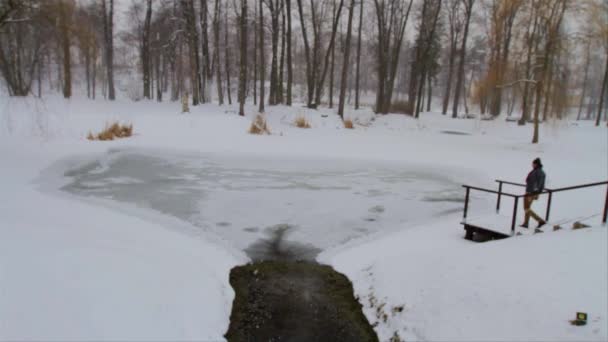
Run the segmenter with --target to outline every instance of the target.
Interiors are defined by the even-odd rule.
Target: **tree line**
[[[238,102],[241,116],[248,97],[262,113],[267,105],[302,103],[309,108],[334,107],[337,96],[337,112],[342,118],[347,101],[357,109],[364,103],[379,113],[402,112],[417,117],[436,106],[436,110],[455,118],[471,111],[490,118],[502,114],[521,113],[518,124],[534,123],[533,143],[538,141],[538,124],[552,117],[562,118],[576,105],[579,119],[595,118],[597,126],[608,106],[608,33],[608,5],[603,1],[543,0],[146,0],[120,1],[124,25],[116,26],[118,0],[0,0],[0,71],[9,96],[42,95],[43,91],[60,91],[66,99],[72,96],[75,79],[85,87],[89,99],[99,95],[114,101],[117,87],[134,99],[177,100],[187,95],[193,106],[214,101],[220,104]],[[121,81],[129,74],[138,81],[127,86]]]

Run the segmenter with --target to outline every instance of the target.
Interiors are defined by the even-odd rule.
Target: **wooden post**
[[[497,200],[496,208],[496,212],[499,213],[501,197],[502,189],[502,185],[503,185],[502,181],[497,181],[499,182],[499,186]]]
[[[549,220],[550,211],[552,198],[552,193],[550,190],[549,192],[547,205],[545,221],[548,222]]]
[[[514,200],[514,205],[512,221],[511,228],[511,234],[514,235],[515,233],[515,228],[517,212],[518,203],[519,197],[515,197]]]
[[[607,187],[605,203],[604,207],[602,223],[603,221],[604,225],[607,221],[608,211],[608,187]]]
[[[466,220],[468,208],[469,197],[470,189],[469,187],[466,187],[465,204],[463,215],[463,220]]]

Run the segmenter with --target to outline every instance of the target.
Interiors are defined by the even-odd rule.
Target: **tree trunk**
[[[84,49],[83,53],[85,68],[85,74],[87,93],[87,98],[90,99],[91,97],[90,70],[90,58],[91,60],[90,52],[91,48],[87,45]],[[39,80],[38,78],[39,87],[40,89],[40,67],[41,63],[39,63],[38,68],[38,73]]]
[[[431,111],[431,107],[432,91],[432,78],[430,74],[429,74],[427,78],[428,78],[427,87],[427,107],[426,111],[429,112]]]
[[[468,36],[469,27],[472,11],[472,7],[475,0],[466,0],[465,9],[465,21],[464,32],[462,40],[457,77],[455,88],[454,102],[453,104],[452,117],[456,119],[458,112],[458,108],[461,91],[463,83],[464,73],[464,67],[466,60],[466,44]]]
[[[543,122],[546,122],[551,101],[551,96],[553,85],[553,69],[551,66],[551,60],[549,63],[549,67],[548,74],[546,80],[546,89],[544,97],[545,104],[543,110],[543,114],[542,118]]]
[[[351,3],[349,7],[348,22],[347,29],[345,46],[344,51],[344,58],[342,66],[341,82],[340,87],[339,102],[339,106],[338,113],[342,120],[344,115],[345,97],[345,93],[348,80],[348,70],[350,54],[351,43],[352,29],[352,23],[355,4],[355,0],[351,0]]]
[[[262,0],[260,0],[259,3],[259,33],[258,31],[259,39],[260,63],[260,89],[259,108],[259,112],[262,113],[264,112],[264,104],[265,98],[264,91],[265,89],[264,85],[265,79],[265,54],[264,49],[265,51],[264,44],[264,16],[262,4]]]
[[[605,99],[608,86],[608,53],[606,56],[606,63],[604,75],[600,94],[599,99],[600,99],[598,107],[596,121],[595,126],[599,126],[602,114],[604,99]]]
[[[452,81],[454,61],[455,56],[456,44],[457,44],[456,40],[452,36],[450,47],[448,59],[449,59],[448,64],[448,70],[447,74],[446,87],[443,100],[442,114],[445,115],[447,114],[451,92]],[[454,32],[449,34],[455,34]]]
[[[420,55],[422,57],[418,60],[423,63],[421,63],[421,74],[418,81],[417,102],[416,100],[415,118],[418,118],[420,113],[423,109],[422,94],[424,84],[428,74],[430,74],[428,62],[430,50],[431,50],[434,37],[437,27],[437,20],[438,22],[442,2],[439,0],[436,11],[433,17],[433,21],[430,30],[429,34],[425,41],[421,41],[420,44],[424,43],[425,48],[424,53]],[[423,12],[423,18],[425,15],[423,10]]]
[[[97,48],[95,47],[93,51],[92,66],[92,99],[96,99],[96,86],[97,66]]]
[[[328,104],[329,108],[333,108],[333,96],[334,80],[335,72],[334,74],[335,60],[335,44],[334,44],[331,49],[330,73],[329,88],[328,100]],[[333,8],[333,15],[335,18],[336,12],[336,4],[334,1]]]
[[[113,10],[113,4],[114,0],[102,0],[103,19],[104,25],[104,38],[106,57],[106,70],[107,74],[108,94],[108,100],[115,100],[114,76],[113,73]],[[109,1],[109,11],[108,13],[107,8],[106,2]]]
[[[219,19],[221,8],[220,4],[220,0],[215,0],[214,15],[213,20],[214,42],[214,63],[216,71],[216,81],[218,100],[219,105],[223,105],[224,103],[222,84],[221,68],[219,63],[220,59],[220,24]]]
[[[254,20],[253,24],[254,38],[254,43],[253,66],[253,104],[256,105],[257,103],[257,98],[258,76],[258,65],[257,61],[258,51],[258,41],[259,43],[258,34],[258,28],[257,30],[258,24],[257,22],[258,18],[258,7],[255,1],[254,3]],[[259,0],[257,1],[263,1]]]
[[[200,62],[198,49],[199,45],[198,32],[195,21],[193,0],[181,0],[183,15],[185,19],[186,31],[189,47],[190,69],[192,92],[192,105],[195,106],[199,104],[201,92],[201,83]]]
[[[239,90],[238,94],[239,102],[239,115],[244,117],[244,108],[246,96],[246,87],[247,81],[246,77],[247,73],[247,44],[248,40],[247,29],[247,0],[241,0],[241,11],[239,19],[240,19],[240,61],[239,84]]]
[[[71,15],[72,15],[71,6],[65,1],[61,1],[60,6],[60,11],[59,15],[62,51],[63,69],[63,94],[64,98],[70,98],[72,94],[71,69],[70,37]]]
[[[37,72],[37,92],[38,98],[41,98],[42,90],[42,77],[43,59],[42,57],[36,68]],[[89,86],[88,70],[87,73],[87,86]],[[90,95],[89,88],[87,88],[88,96],[90,99]]]
[[[405,4],[400,1],[390,0],[390,8],[387,9],[385,1],[374,0],[378,29],[378,39],[376,51],[377,55],[377,86],[375,112],[384,114],[388,113],[391,107],[392,95],[398,65],[402,42],[407,22],[413,1],[410,0],[406,13],[404,13]]]
[[[162,81],[161,74],[161,53],[158,49],[155,54],[156,58],[156,98],[158,102],[162,102],[162,92],[161,79]],[[157,44],[158,47],[161,44]]]
[[[143,30],[142,35],[142,52],[141,52],[143,80],[143,94],[144,98],[149,99],[151,98],[151,90],[150,92],[151,84],[151,70],[150,63],[151,65],[150,48],[150,26],[151,28],[152,0],[147,0],[147,7]]]
[[[527,55],[526,59],[525,78],[527,79],[532,77],[531,72],[531,63],[533,55],[536,55],[538,44],[535,42],[536,38],[536,34],[538,26],[538,16],[533,13],[534,19],[532,26],[532,31],[528,30]],[[523,97],[522,102],[522,113],[521,117],[518,121],[518,125],[525,125],[525,124],[529,117],[530,97],[531,97],[530,90],[530,82],[526,81],[524,85]]]
[[[293,77],[292,54],[292,36],[291,25],[292,27],[291,20],[291,0],[286,0],[287,20],[287,36],[286,40],[287,50],[287,83],[286,104],[290,107],[292,104],[292,89]]]
[[[208,24],[208,4],[207,0],[200,0],[200,14],[201,30],[202,40],[201,45],[203,61],[203,65],[201,69],[202,77],[201,81],[202,85],[201,94],[201,102],[205,103],[211,101],[209,94],[209,89],[207,86],[208,80],[212,79],[212,72],[211,68],[209,47]]]
[[[268,105],[275,105],[278,103],[277,98],[278,69],[278,49],[279,27],[279,7],[278,1],[275,3],[276,0],[266,0],[267,6],[269,7],[271,18],[271,39],[272,55],[271,60],[270,81],[269,90]]]
[[[584,77],[582,87],[582,91],[577,118],[577,121],[580,120],[586,94],[587,85],[588,81],[588,73],[590,62],[590,42],[588,42],[586,48],[585,62],[584,73]]]
[[[358,35],[357,44],[356,71],[355,92],[355,110],[359,109],[359,104],[360,82],[360,70],[361,48],[361,39],[363,19],[363,12],[364,2],[362,1],[360,2],[359,17]]]
[[[231,64],[230,54],[228,50],[229,45],[228,28],[228,19],[227,14],[228,10],[227,6],[228,2],[225,2],[224,15],[225,30],[224,49],[225,70],[226,76],[226,88],[229,106],[232,104],[231,93],[231,82],[230,84],[231,69],[232,65]]]
[[[302,5],[302,0],[297,0],[299,16],[300,18],[300,24],[302,31],[302,38],[304,43],[306,66],[306,73],[307,95],[307,107],[313,107],[314,85],[313,70],[310,47],[307,34]],[[314,14],[314,8],[310,10],[312,10]]]
[[[285,7],[283,3],[281,6],[281,13],[282,17],[281,26],[281,56],[279,64],[279,73],[277,85],[277,103],[284,103],[284,71],[286,39],[285,38],[286,32],[286,28]]]
[[[330,41],[328,49],[325,54],[325,57],[322,66],[323,68],[319,78],[318,78],[315,97],[315,106],[318,106],[320,103],[323,90],[324,82],[326,75],[328,67],[329,62],[330,52],[334,47],[335,42],[335,38],[340,17],[341,11],[343,6],[344,0],[339,0],[338,8],[337,9],[336,14],[333,19],[333,23],[332,28]]]

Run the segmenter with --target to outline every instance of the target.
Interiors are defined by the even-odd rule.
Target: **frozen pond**
[[[162,213],[183,221],[203,231],[216,234],[256,259],[274,258],[277,252],[293,247],[291,258],[312,258],[321,250],[370,234],[404,228],[432,217],[462,210],[463,191],[459,184],[433,171],[387,164],[322,160],[289,160],[257,158],[253,156],[227,157],[189,153],[126,149],[113,151],[65,171],[70,182],[61,189],[75,195],[107,199]],[[274,252],[263,251],[265,245]]]

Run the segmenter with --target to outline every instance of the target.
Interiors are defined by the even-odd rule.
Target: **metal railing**
[[[515,229],[519,199],[528,196],[525,194],[515,194],[504,192],[502,190],[504,184],[522,187],[527,186],[524,184],[501,180],[495,180],[498,184],[498,191],[489,189],[466,185],[462,185],[466,190],[464,211],[463,212],[463,219],[466,223],[467,212],[468,213],[470,191],[473,190],[484,192],[497,194],[496,211],[499,213],[502,195],[514,198],[514,203],[511,224],[511,234],[515,234]],[[548,198],[545,216],[545,221],[549,221],[550,210],[552,201],[553,193],[591,187],[604,185],[608,185],[608,179],[607,181],[603,181],[553,189],[545,188],[539,195],[547,194]],[[608,186],[607,188],[603,211],[602,223],[606,224],[608,213]]]

